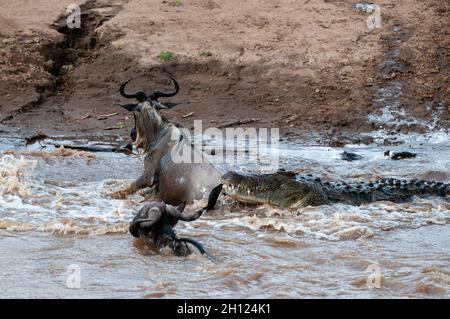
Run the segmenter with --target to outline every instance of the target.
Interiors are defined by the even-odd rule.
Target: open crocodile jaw
[[[223,187],[225,194],[233,199],[243,203],[250,204],[266,204],[269,202],[257,196],[254,196],[250,190],[249,189],[245,189],[239,185],[237,184],[229,184],[225,182],[224,181],[223,186]]]
[[[313,182],[306,182],[298,181],[284,174],[251,175],[234,172],[229,172],[222,177],[223,189],[228,196],[240,202],[248,204],[268,204],[276,206],[296,209],[300,207],[325,205],[329,203],[329,200],[321,187]]]

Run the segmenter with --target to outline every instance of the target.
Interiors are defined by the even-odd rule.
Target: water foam
[[[16,158],[10,155],[7,155],[0,158],[0,195],[9,195],[16,194],[21,198],[27,198],[30,194],[30,187],[31,189],[30,179],[37,165],[37,161],[25,159],[24,157]]]
[[[140,195],[132,195],[127,201],[111,199],[110,194],[128,184],[130,180],[112,180],[108,179],[98,182],[90,182],[82,183],[74,181],[69,182],[63,181],[45,180],[35,177],[35,172],[38,164],[36,160],[25,159],[22,155],[19,159],[11,155],[0,156],[0,228],[16,231],[28,231],[33,230],[67,234],[68,233],[104,234],[118,232],[126,232],[128,223],[142,199]]]
[[[209,221],[210,225],[216,227],[239,227],[261,232],[282,232],[294,237],[311,237],[333,241],[346,240],[353,240],[381,235],[386,231],[391,231],[397,229],[413,229],[429,225],[444,225],[450,222],[450,204],[444,199],[417,199],[411,203],[396,204],[389,202],[380,202],[359,206],[336,204],[330,206],[308,207],[293,211],[265,206],[259,207],[247,215],[236,216],[226,211],[222,212],[228,218]]]

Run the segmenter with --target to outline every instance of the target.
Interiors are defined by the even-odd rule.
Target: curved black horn
[[[175,90],[171,92],[154,91],[150,94],[149,95],[150,98],[154,100],[158,99],[160,97],[170,97],[174,96],[178,93],[180,88],[178,82],[172,77],[170,77],[174,84],[175,88]]]
[[[130,79],[126,81],[120,86],[120,90],[119,90],[121,95],[126,98],[135,98],[139,100],[139,101],[143,101],[148,99],[147,95],[144,92],[140,91],[137,92],[133,94],[129,94],[125,93],[125,87],[132,79],[131,77]]]

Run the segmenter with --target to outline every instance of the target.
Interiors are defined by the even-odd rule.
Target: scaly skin
[[[318,185],[311,183],[297,181],[282,175],[277,174],[271,175],[248,175],[230,172],[222,177],[223,188],[226,194],[232,198],[244,203],[251,204],[268,204],[278,206],[294,208],[308,206],[316,206],[330,203],[323,189]]]
[[[223,188],[226,194],[237,201],[249,204],[268,204],[276,206],[293,208],[324,205],[334,202],[339,202],[357,205],[378,201],[406,202],[414,196],[426,196],[430,195],[446,197],[450,195],[450,184],[411,180],[382,179],[370,182],[356,182],[352,183],[338,182],[323,182],[319,179],[315,179],[311,176],[296,176],[292,173],[282,172],[275,174],[245,174],[233,172],[229,172],[222,177]]]

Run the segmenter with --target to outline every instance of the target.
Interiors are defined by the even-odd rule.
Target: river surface
[[[295,211],[267,206],[252,207],[239,205],[222,195],[215,210],[190,223],[179,223],[176,229],[180,236],[194,238],[205,246],[209,256],[194,254],[186,258],[174,256],[170,249],[158,251],[127,233],[128,223],[140,207],[153,196],[149,191],[142,191],[123,200],[113,199],[111,193],[127,185],[142,172],[142,158],[112,153],[89,153],[53,148],[52,143],[92,144],[92,137],[60,137],[56,140],[46,140],[27,147],[21,139],[0,138],[0,297],[43,298],[285,298],[389,298],[393,297],[450,298],[450,204],[448,198],[429,197],[402,204],[379,202],[358,207],[340,204],[302,208]],[[361,145],[348,145],[342,148],[303,145],[298,141],[282,142],[278,150],[281,167],[331,180],[365,180],[381,177],[413,178],[450,182],[450,142],[447,133],[438,132],[431,134],[411,137],[399,146]],[[415,151],[417,158],[395,161],[383,156],[386,149]],[[353,162],[342,161],[340,154],[345,150],[362,155],[363,159]],[[221,169],[243,170],[240,164],[220,164]],[[198,202],[186,209],[196,209],[205,203]],[[247,164],[246,171],[256,168]]]

